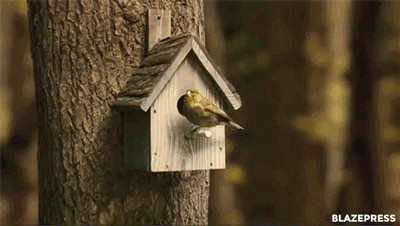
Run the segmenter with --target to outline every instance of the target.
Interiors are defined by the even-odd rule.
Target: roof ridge
[[[181,44],[186,42],[192,35],[189,33],[183,33],[183,34],[173,37],[168,37],[164,39],[161,40],[152,47],[149,51],[147,55],[148,56],[152,55],[165,48],[170,48],[175,46],[179,46]]]
[[[117,108],[124,107],[130,107],[134,106],[139,107],[146,112],[168,82],[180,65],[190,52],[194,53],[201,64],[216,83],[215,84],[225,96],[232,106],[236,109],[240,107],[241,103],[240,98],[235,89],[222,73],[220,69],[210,56],[205,47],[198,38],[189,33],[184,33],[177,36],[164,39],[155,44],[143,61],[141,66],[135,71],[127,82],[125,86],[120,92],[112,106]]]

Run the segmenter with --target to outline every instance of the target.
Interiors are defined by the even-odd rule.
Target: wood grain
[[[239,109],[241,105],[241,103],[239,95],[235,92],[232,91],[236,91],[235,90],[232,85],[225,80],[222,76],[222,74],[211,60],[211,59],[201,47],[200,48],[201,45],[194,39],[192,42],[192,48],[193,50],[204,67],[209,73],[218,85],[235,110]]]
[[[160,93],[190,52],[194,53],[197,57],[195,59],[201,63],[201,67],[207,72],[207,76],[211,76],[215,82],[226,98],[224,106],[239,109],[242,103],[240,97],[233,86],[224,76],[208,54],[206,49],[197,38],[189,34],[184,34],[173,38],[168,38],[160,41],[149,51],[148,56],[144,59],[140,68],[132,74],[131,79],[127,82],[125,87],[119,94],[117,99],[112,105],[113,107],[130,106],[131,103],[139,104],[143,111],[147,111],[156,99]],[[123,101],[130,101],[124,104]],[[121,98],[123,97],[132,97],[130,98]]]
[[[163,51],[160,51],[151,55],[150,55],[144,59],[143,64],[143,65],[148,66],[154,65],[167,63],[171,63],[171,60],[176,53],[179,48],[166,48],[168,49],[163,49]]]
[[[162,40],[155,45],[148,53],[148,55],[152,55],[158,52],[164,51],[166,49],[173,48],[177,48],[181,47],[185,44],[188,39],[192,37],[191,34],[187,33],[186,33],[175,37]]]
[[[151,105],[156,99],[159,94],[170,79],[174,75],[175,71],[182,62],[191,51],[198,57],[196,59],[200,61],[203,67],[209,76],[211,76],[227,99],[229,104],[227,106],[231,106],[237,110],[242,104],[239,96],[234,88],[221,73],[217,66],[212,60],[207,53],[205,47],[200,44],[196,38],[190,37],[182,48],[176,48],[179,49],[179,53],[173,54],[174,48],[170,49],[166,48],[162,52],[158,53],[153,53],[153,55],[148,57],[144,60],[144,65],[150,65],[158,63],[166,63],[172,59],[170,67],[165,72],[159,82],[155,85],[153,90],[149,94],[148,98],[141,104],[141,108],[145,111],[147,111]]]
[[[149,9],[148,14],[148,45],[147,47],[149,51],[155,44],[161,40],[171,36],[171,10],[167,10]]]
[[[191,43],[187,41],[176,56],[171,63],[170,67],[164,72],[161,79],[154,88],[149,94],[149,95],[140,106],[143,111],[147,111],[156,99],[161,91],[162,91],[164,87],[178,68],[187,55],[191,49]]]
[[[135,71],[134,75],[139,76],[151,76],[156,75],[160,73],[165,71],[170,65],[169,63],[167,64],[160,64],[148,67],[144,67],[139,69],[140,70]]]
[[[196,88],[207,98],[218,106],[222,105],[223,96],[215,84],[210,78],[206,71],[199,65],[198,61],[193,54],[189,54],[188,58],[184,60],[177,70],[175,74],[169,81],[154,103],[151,107],[150,115],[151,121],[151,171],[169,171],[188,170],[211,169],[218,169],[225,168],[225,130],[224,126],[218,126],[210,129],[213,133],[211,138],[199,137],[191,139],[185,138],[185,132],[194,128],[192,124],[184,117],[177,112],[177,100],[190,88]]]

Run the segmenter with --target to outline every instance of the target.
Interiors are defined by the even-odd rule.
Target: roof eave
[[[228,83],[224,79],[221,72],[218,69],[213,61],[210,56],[203,51],[201,46],[199,45],[197,41],[194,40],[192,43],[192,48],[194,52],[202,64],[203,66],[212,77],[226,97],[233,108],[236,110],[240,108],[242,103],[241,102],[239,94],[235,92],[230,89]]]
[[[161,79],[154,88],[149,95],[142,103],[140,107],[143,111],[147,111],[153,103],[159,94],[168,82],[178,68],[192,48],[192,42],[193,38],[191,37],[174,58],[171,63],[171,64],[167,70],[163,74]]]
[[[192,49],[193,51],[203,66],[206,70],[208,72],[224,94],[228,101],[235,110],[239,109],[242,105],[239,94],[229,88],[228,82],[224,80],[222,74],[218,69],[212,60],[194,37],[191,37],[187,42],[181,49],[178,54],[174,57],[168,69],[163,74],[161,79],[150,93],[148,97],[139,105],[141,109],[146,112],[154,102],[160,93],[184,60]]]

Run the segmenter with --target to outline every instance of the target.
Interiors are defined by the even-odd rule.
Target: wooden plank
[[[182,47],[186,42],[188,39],[192,37],[189,33],[185,33],[185,34],[180,35],[173,38],[170,38],[162,40],[155,45],[154,46],[148,53],[148,55],[151,55],[161,51],[164,51],[165,49]]]
[[[134,72],[134,76],[151,76],[156,75],[161,72],[164,72],[170,65],[170,63],[166,63],[168,64],[160,64],[148,67],[145,67],[141,68]]]
[[[171,62],[171,66],[167,70],[160,80],[160,81],[154,88],[147,99],[141,104],[141,108],[145,111],[147,111],[151,105],[156,99],[159,94],[182,62],[190,51],[191,49],[195,53],[198,59],[206,70],[211,75],[213,79],[217,84],[234,109],[240,108],[241,104],[240,96],[235,92],[233,87],[227,80],[223,78],[222,74],[218,71],[216,67],[212,62],[208,55],[202,51],[206,51],[197,42],[192,36],[176,56]]]
[[[171,63],[172,59],[177,52],[178,50],[178,48],[169,48],[162,51],[158,52],[145,58],[143,62],[143,65],[148,66],[159,64]]]
[[[153,88],[158,82],[161,78],[160,74],[157,75],[159,76],[136,76],[138,77],[132,79],[127,83],[125,89],[118,95],[125,96],[144,96],[151,92]]]
[[[171,36],[171,11],[167,10],[149,9],[148,14],[148,50],[151,50],[152,47],[161,40],[167,38]]]
[[[225,168],[225,130],[224,126],[219,126],[211,128],[212,136],[209,138],[201,137],[197,137],[190,139],[185,138],[185,132],[192,130],[194,127],[187,119],[178,113],[177,108],[177,101],[185,93],[187,89],[194,88],[198,89],[203,95],[218,106],[222,106],[223,101],[222,94],[208,75],[206,71],[199,65],[194,55],[189,55],[182,63],[176,71],[176,74],[168,82],[150,109],[151,127],[151,171],[157,172],[166,171],[196,170],[207,169],[220,169]]]
[[[239,98],[238,100],[238,95],[235,95],[220,73],[213,64],[209,57],[205,54],[199,44],[194,40],[192,40],[192,48],[193,50],[204,67],[209,73],[220,88],[235,110],[239,109],[241,105],[241,102]]]
[[[129,110],[130,108],[128,107],[134,107],[141,106],[139,105],[143,102],[143,98],[145,97],[118,97],[117,99],[113,101],[111,107],[116,110],[123,110],[123,108],[127,108]]]
[[[170,66],[157,84],[149,95],[149,96],[140,106],[143,111],[147,111],[153,103],[164,87],[183,61],[191,49],[192,45],[190,41],[192,37],[182,48],[172,61]]]
[[[149,113],[138,110],[133,112],[125,112],[123,118],[124,116],[124,123],[123,127],[124,135],[124,162],[126,167],[130,169],[139,169],[148,171],[150,168],[150,120]]]

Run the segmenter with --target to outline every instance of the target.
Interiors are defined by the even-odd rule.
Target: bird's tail
[[[232,121],[229,121],[229,125],[230,125],[236,128],[237,129],[243,130],[245,129],[238,124]]]

